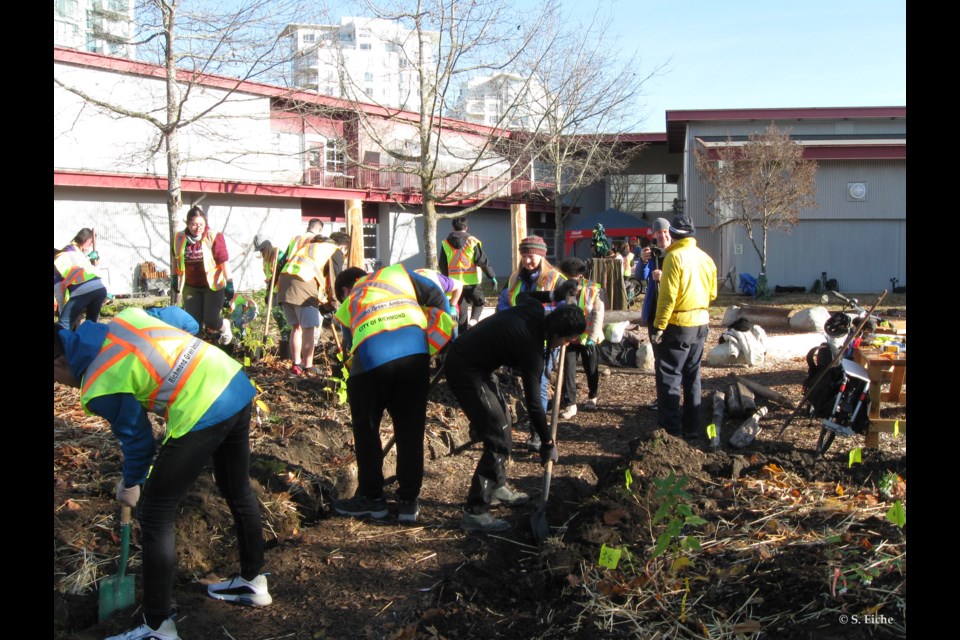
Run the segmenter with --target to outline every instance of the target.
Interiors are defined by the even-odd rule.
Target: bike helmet
[[[824,325],[824,330],[827,335],[831,337],[838,337],[846,335],[849,331],[851,327],[851,320],[849,316],[842,312],[834,312]]]

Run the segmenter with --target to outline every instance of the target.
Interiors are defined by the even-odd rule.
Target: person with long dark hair
[[[233,298],[234,288],[229,269],[229,256],[223,234],[209,228],[206,215],[199,206],[192,206],[187,213],[185,229],[177,233],[174,240],[176,285],[185,311],[190,314],[202,328],[200,335],[226,345],[233,339],[229,321],[221,316],[226,297]]]

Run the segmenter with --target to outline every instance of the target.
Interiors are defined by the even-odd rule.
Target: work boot
[[[333,507],[336,512],[342,515],[353,517],[361,517],[368,516],[378,519],[386,517],[388,512],[386,500],[382,497],[374,499],[359,494],[350,499],[334,501]]]
[[[496,506],[502,504],[509,506],[514,506],[524,504],[529,500],[529,495],[523,492],[517,491],[506,483],[493,491],[490,506]]]
[[[533,433],[526,443],[526,447],[528,451],[533,452],[540,452],[541,442],[539,435],[535,433]]]
[[[118,635],[108,637],[106,640],[180,640],[177,631],[175,623],[172,618],[167,618],[157,629],[153,629],[145,623],[136,628]]]
[[[212,584],[208,586],[208,595],[215,599],[242,605],[258,607],[266,606],[272,603],[272,597],[269,592],[266,574],[260,574],[250,582],[239,576],[227,581]]]
[[[467,531],[475,531],[485,533],[501,532],[510,529],[511,525],[505,520],[493,518],[488,512],[474,514],[464,510],[462,517],[461,528]]]
[[[398,522],[403,523],[416,523],[419,513],[419,504],[418,499],[415,498],[411,500],[398,500]]]

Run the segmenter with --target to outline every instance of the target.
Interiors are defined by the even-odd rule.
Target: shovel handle
[[[561,345],[557,374],[557,379],[551,416],[551,439],[555,448],[556,446],[556,440],[557,428],[559,417],[559,407],[563,384],[563,373],[567,344]],[[543,485],[540,505],[541,509],[545,508],[548,500],[553,468],[554,460],[548,460],[545,466]]]
[[[131,525],[131,512],[132,510],[130,506],[124,505],[121,509],[120,524],[121,546],[121,552],[119,564],[119,570],[118,575],[122,578],[125,574],[128,562],[129,554],[130,533]]]

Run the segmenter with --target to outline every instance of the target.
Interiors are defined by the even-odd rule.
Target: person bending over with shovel
[[[470,422],[471,436],[483,441],[483,452],[472,479],[462,517],[462,528],[469,531],[498,532],[511,528],[509,522],[491,517],[489,508],[498,504],[519,505],[530,499],[527,494],[516,491],[507,484],[505,464],[512,451],[511,421],[493,372],[502,366],[513,367],[520,372],[527,409],[533,428],[541,439],[540,454],[542,463],[557,459],[557,451],[541,400],[541,383],[547,353],[578,338],[585,330],[586,322],[582,311],[575,305],[564,305],[546,316],[542,303],[565,299],[576,287],[576,282],[566,281],[553,291],[520,294],[517,305],[481,321],[452,344],[445,364],[446,378],[450,388]]]
[[[217,348],[193,336],[200,327],[190,315],[176,306],[147,311],[134,307],[123,310],[108,324],[84,322],[73,332],[54,325],[54,381],[80,389],[80,401],[87,413],[106,418],[123,451],[123,474],[116,491],[116,499],[125,507],[138,507],[141,528],[144,625],[106,640],[179,640],[172,614],[172,594],[176,565],[174,521],[183,497],[212,457],[216,483],[233,516],[238,542],[241,571],[236,578],[208,586],[208,596],[247,606],[265,606],[272,603],[265,574],[261,513],[249,481],[251,403],[256,391],[238,363]],[[166,419],[166,436],[157,457],[148,410]]]

